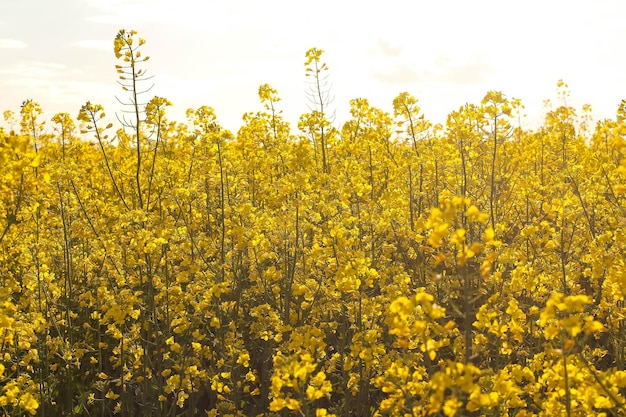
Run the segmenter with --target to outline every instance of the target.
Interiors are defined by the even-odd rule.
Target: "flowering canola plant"
[[[556,91],[563,104],[548,110],[538,131],[513,127],[523,104],[498,92],[488,92],[480,103],[463,106],[449,115],[445,125],[432,125],[421,112],[416,98],[405,92],[394,98],[392,113],[373,107],[364,97],[350,100],[350,120],[337,127],[328,112],[327,67],[321,50],[310,49],[304,62],[314,105],[294,130],[282,117],[279,93],[267,83],[259,87],[260,110],[244,114],[244,125],[234,134],[220,125],[212,107],[187,110],[188,124],[168,120],[169,99],[156,96],[140,107],[145,73],[144,41],[133,31],[120,31],[113,44],[122,86],[130,96],[131,119],[124,119],[115,132],[103,106],[88,101],[73,118],[65,112],[55,115],[47,129],[37,102],[25,100],[15,125],[13,111],[4,112],[6,121],[21,130],[0,130],[0,411],[4,415],[299,416],[549,416],[626,415],[626,332],[624,294],[626,286],[626,100],[619,105],[615,120],[605,120],[590,128],[585,107],[581,116],[566,104],[567,85],[560,80]]]

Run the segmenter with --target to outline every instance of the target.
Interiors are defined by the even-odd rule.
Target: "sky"
[[[370,104],[392,113],[392,99],[404,90],[417,98],[426,118],[434,123],[445,123],[446,115],[467,103],[478,103],[489,90],[501,91],[509,98],[520,98],[525,106],[524,128],[537,128],[542,120],[546,98],[557,104],[556,83],[562,78],[572,91],[567,103],[580,111],[584,104],[592,104],[594,119],[614,118],[619,103],[626,95],[626,0],[358,0],[0,0],[0,111],[13,110],[19,117],[20,103],[29,98],[39,103],[44,111],[43,119],[49,120],[55,113],[66,112],[75,117],[85,101],[102,104],[111,120],[125,108],[117,100],[127,101],[128,97],[116,81],[113,40],[119,29],[134,29],[146,42],[141,51],[151,59],[144,65],[154,84],[145,101],[156,95],[173,101],[167,117],[185,123],[185,110],[206,105],[214,108],[220,124],[235,133],[241,125],[243,113],[262,110],[258,95],[259,86],[268,82],[282,98],[278,107],[295,132],[298,116],[308,111],[304,65],[306,51],[313,47],[325,50],[323,57],[329,68],[328,77],[338,127],[349,118],[349,100],[360,97],[369,99]]]

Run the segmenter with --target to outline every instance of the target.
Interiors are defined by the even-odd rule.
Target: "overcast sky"
[[[556,82],[563,78],[572,92],[568,104],[580,109],[585,102],[592,105],[596,119],[613,118],[620,100],[626,97],[626,0],[377,0],[313,0],[0,0],[0,111],[13,110],[18,114],[22,101],[30,98],[40,103],[48,120],[57,112],[69,112],[74,118],[85,101],[103,104],[110,117],[123,108],[114,97],[127,98],[116,82],[113,39],[120,28],[134,29],[147,41],[142,52],[152,57],[146,65],[155,85],[147,99],[155,95],[167,97],[175,104],[167,114],[182,123],[187,107],[213,106],[222,125],[236,132],[245,112],[261,110],[257,93],[259,85],[269,83],[283,99],[279,105],[287,120],[295,124],[300,114],[307,111],[304,54],[311,46],[325,50],[338,124],[348,119],[349,99],[365,96],[374,105],[392,113],[392,99],[405,90],[417,98],[428,120],[444,123],[446,114],[466,103],[478,103],[489,89],[501,91],[508,97],[520,97],[527,108],[526,127],[533,127],[541,120],[544,99],[555,100]]]

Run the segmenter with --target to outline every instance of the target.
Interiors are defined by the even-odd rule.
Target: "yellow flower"
[[[189,396],[186,392],[182,391],[179,391],[177,397],[177,406],[182,409],[186,400]]]
[[[458,409],[462,407],[463,403],[456,398],[456,396],[453,396],[453,397],[446,400],[443,406],[443,410],[444,414],[445,415],[449,417],[454,417],[455,416]]]
[[[114,393],[110,388],[106,394],[105,393],[105,398],[109,399],[114,400],[120,397],[120,395],[115,393]]]
[[[32,415],[36,414],[39,407],[39,403],[35,398],[30,392],[25,392],[20,398],[19,404],[21,408],[27,412]]]
[[[595,333],[607,331],[603,324],[597,321],[591,316],[586,316],[585,319],[584,330],[587,335]]]
[[[270,402],[269,409],[270,411],[275,412],[282,410],[283,408],[287,408],[293,411],[299,410],[301,405],[299,401],[295,399],[291,398],[275,398]]]

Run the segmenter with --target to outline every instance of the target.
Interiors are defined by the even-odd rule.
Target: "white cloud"
[[[22,49],[27,47],[28,46],[25,42],[16,39],[0,38],[0,49]]]
[[[413,67],[405,63],[400,62],[392,66],[387,65],[386,68],[379,70],[374,70],[373,73],[375,78],[387,83],[392,84],[407,85],[407,84],[420,82],[424,77]]]
[[[73,45],[81,48],[101,50],[101,51],[112,52],[113,48],[113,42],[109,40],[82,40],[73,43]]]
[[[63,75],[63,71],[67,67],[64,65],[59,63],[30,61],[28,62],[21,62],[5,69],[0,69],[0,74],[10,76],[16,77],[16,79],[37,79],[46,78],[44,79],[52,78]],[[4,81],[11,83],[15,80],[10,78]]]
[[[214,33],[223,31],[233,27],[233,21],[237,22],[236,27],[250,27],[255,16],[241,10],[249,10],[248,4],[244,7],[228,2],[218,2],[190,0],[181,0],[174,2],[163,0],[92,0],[91,5],[102,12],[87,18],[93,22],[115,25],[121,28],[128,25],[128,29],[136,29],[147,24],[157,24],[182,26],[188,29],[198,29]],[[234,14],[238,19],[233,20]],[[250,18],[245,18],[246,14]]]

